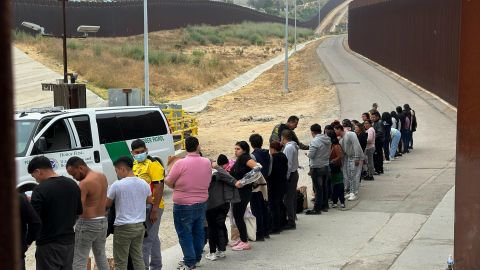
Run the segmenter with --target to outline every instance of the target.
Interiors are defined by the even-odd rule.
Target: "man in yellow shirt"
[[[131,143],[132,154],[134,159],[133,173],[138,177],[146,181],[150,186],[152,190],[154,208],[152,208],[149,218],[151,223],[151,227],[148,231],[148,236],[144,239],[142,248],[145,265],[145,270],[160,270],[162,267],[161,246],[159,236],[159,229],[161,217],[163,213],[164,207],[163,193],[164,191],[164,169],[160,162],[148,156],[148,149],[144,141],[139,138]]]

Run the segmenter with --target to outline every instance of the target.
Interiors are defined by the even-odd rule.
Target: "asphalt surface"
[[[360,119],[361,113],[368,111],[373,102],[379,103],[379,111],[392,111],[398,105],[408,103],[417,112],[418,128],[414,135],[414,150],[397,161],[385,165],[385,174],[377,177],[371,182],[363,182],[360,191],[360,200],[347,204],[348,211],[331,210],[320,216],[298,215],[297,230],[285,232],[272,238],[266,242],[252,243],[253,250],[241,252],[227,251],[227,258],[216,262],[203,261],[201,269],[392,269],[443,269],[453,243],[453,219],[449,216],[453,211],[453,192],[449,192],[449,196],[444,196],[454,186],[454,166],[456,133],[455,116],[443,103],[425,93],[411,90],[345,49],[343,45],[344,36],[328,38],[317,49],[318,56],[324,64],[337,88],[341,107],[341,118]],[[175,269],[178,261],[182,256],[180,248],[176,246],[163,252],[164,269]],[[413,247],[415,243],[421,243],[421,250]],[[308,178],[304,169],[301,174],[304,180]],[[332,119],[319,119],[320,124]],[[444,197],[444,201],[437,207]]]

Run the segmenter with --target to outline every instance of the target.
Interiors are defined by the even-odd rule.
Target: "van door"
[[[34,137],[33,142],[28,151],[26,157],[23,161],[22,171],[19,172],[20,180],[19,186],[26,181],[31,182],[32,178],[27,171],[28,164],[33,157],[39,155],[43,155],[49,158],[55,171],[60,175],[70,177],[66,171],[66,163],[70,157],[77,156],[83,159],[91,169],[101,171],[100,158],[100,147],[96,125],[95,114],[93,110],[84,110],[86,111],[64,114],[56,117],[49,121]]]

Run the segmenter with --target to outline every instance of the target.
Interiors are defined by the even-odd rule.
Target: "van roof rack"
[[[64,108],[63,106],[56,106],[54,107],[49,107],[35,108],[31,108],[23,110],[19,110],[15,111],[15,114],[19,114],[25,115],[29,113],[48,113],[57,112],[61,112],[65,109]]]

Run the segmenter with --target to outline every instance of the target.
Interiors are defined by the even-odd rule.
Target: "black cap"
[[[217,164],[221,166],[229,163],[229,161],[227,157],[225,156],[226,155],[220,154],[217,159]]]

